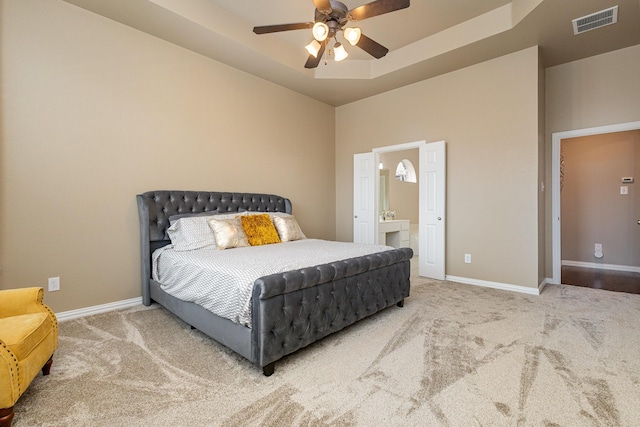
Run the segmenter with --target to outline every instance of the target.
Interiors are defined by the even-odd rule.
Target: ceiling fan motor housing
[[[323,13],[316,8],[315,15],[315,22],[323,22],[331,27],[330,22],[336,22],[340,28],[342,26],[348,21],[347,16],[349,9],[342,3],[338,1],[332,0],[330,2],[332,10],[329,14]]]

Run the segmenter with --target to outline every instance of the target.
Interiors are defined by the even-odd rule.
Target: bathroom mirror
[[[379,209],[380,215],[384,211],[389,209],[389,193],[388,189],[389,179],[389,169],[382,169],[378,172],[380,172],[380,184],[379,205]]]
[[[395,175],[395,179],[404,182],[408,182],[415,183],[417,182],[415,168],[412,162],[407,159],[402,159],[398,164]]]

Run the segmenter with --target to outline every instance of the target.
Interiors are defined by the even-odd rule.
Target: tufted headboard
[[[143,304],[150,305],[149,288],[149,282],[151,275],[151,254],[157,249],[170,243],[167,233],[169,225],[169,217],[180,214],[199,213],[205,212],[222,213],[251,211],[264,212],[279,212],[292,213],[292,206],[289,199],[274,195],[264,194],[224,192],[178,191],[160,190],[162,191],[150,191],[136,196],[139,214],[142,269],[142,286]]]

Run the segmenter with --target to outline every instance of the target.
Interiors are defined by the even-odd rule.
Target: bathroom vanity
[[[410,247],[410,220],[380,220],[378,228],[378,244],[385,244],[395,248]]]

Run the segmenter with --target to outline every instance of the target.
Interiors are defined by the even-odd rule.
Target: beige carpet
[[[548,286],[539,297],[452,283],[413,279],[412,294],[403,308],[393,307],[278,362],[274,376],[264,377],[260,370],[158,307],[129,309],[61,323],[60,345],[49,377],[38,376],[16,406],[15,426],[281,426],[441,426],[634,426],[640,425],[640,296],[567,286]]]

